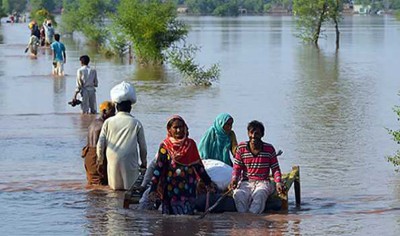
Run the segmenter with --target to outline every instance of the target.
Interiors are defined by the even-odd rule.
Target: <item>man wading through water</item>
[[[73,100],[77,100],[77,96],[80,92],[82,98],[81,109],[83,114],[89,114],[89,109],[91,114],[97,114],[96,107],[96,87],[98,87],[97,71],[89,66],[90,57],[86,55],[80,56],[81,68],[77,69],[76,88],[73,98]]]
[[[88,184],[91,185],[108,185],[107,168],[107,161],[105,160],[102,165],[97,165],[96,145],[98,141],[102,126],[105,120],[115,115],[115,107],[113,103],[109,101],[104,101],[100,106],[100,117],[91,123],[88,129],[87,141],[87,145],[83,148],[82,153],[82,158],[84,158],[84,164],[86,172]]]

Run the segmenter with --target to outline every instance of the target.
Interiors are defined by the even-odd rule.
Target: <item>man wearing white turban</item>
[[[115,116],[108,119],[104,122],[97,145],[98,166],[102,164],[106,156],[108,165],[107,166],[108,182],[111,189],[116,190],[128,190],[135,182],[139,175],[139,168],[146,168],[147,164],[147,149],[143,126],[140,121],[130,114],[132,104],[136,103],[136,95],[133,93],[135,97],[127,97],[127,94],[119,92],[117,98],[112,92],[124,85],[127,91],[131,94],[134,87],[128,83],[124,82],[114,87],[111,91],[111,98],[114,103],[116,103],[117,113]],[[139,167],[139,157],[140,156],[141,164]],[[121,101],[120,97],[124,97],[124,101]]]

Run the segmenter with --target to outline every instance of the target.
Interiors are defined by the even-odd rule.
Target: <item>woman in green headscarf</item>
[[[199,151],[202,159],[212,159],[219,160],[231,166],[233,165],[230,156],[230,151],[234,155],[236,150],[237,142],[236,136],[233,130],[232,131],[233,120],[232,116],[227,113],[220,113],[216,118],[213,124],[206,132],[203,136],[198,146]]]

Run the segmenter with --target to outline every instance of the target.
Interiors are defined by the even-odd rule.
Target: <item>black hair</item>
[[[60,34],[56,33],[54,36],[54,39],[57,41],[61,40],[60,39]]]
[[[249,122],[247,128],[248,132],[249,131],[256,129],[260,129],[262,136],[264,136],[265,129],[263,123],[256,120],[252,120],[254,121]]]
[[[130,112],[132,108],[131,105],[132,107],[132,102],[130,101],[122,101],[124,102],[117,103],[116,107],[118,111],[126,112]]]
[[[88,65],[90,61],[90,57],[88,55],[84,55],[82,56],[81,56],[79,60],[80,60],[83,65]]]
[[[185,123],[181,118],[175,117],[171,119],[170,119],[167,124],[167,129],[170,129],[172,125],[175,121],[179,120],[183,122],[185,125]]]

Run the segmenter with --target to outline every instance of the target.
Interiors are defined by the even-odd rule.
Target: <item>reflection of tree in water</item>
[[[207,97],[212,97],[215,91],[215,89],[211,87],[193,86],[188,86],[180,84],[181,79],[183,78],[180,74],[165,66],[157,66],[153,67],[137,67],[134,74],[130,81],[135,85],[138,98],[138,101],[134,108],[133,112],[136,113],[146,114],[165,111],[172,112],[170,111],[176,112],[191,108],[190,101],[197,101],[195,96],[207,92]],[[172,114],[169,112],[168,116]]]
[[[303,162],[312,167],[318,168],[319,176],[319,181],[343,181],[355,172],[350,172],[346,175],[342,174],[360,164],[362,152],[368,153],[372,150],[359,150],[360,143],[369,136],[363,133],[367,124],[368,110],[366,101],[370,100],[370,83],[366,80],[357,80],[353,68],[340,60],[340,52],[325,53],[312,46],[299,47],[298,56],[298,77],[291,95],[291,109],[293,113],[294,135],[300,153],[308,158]]]

